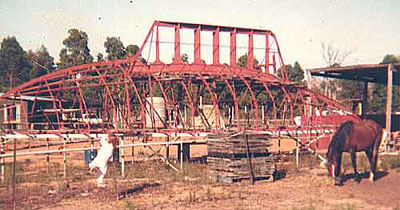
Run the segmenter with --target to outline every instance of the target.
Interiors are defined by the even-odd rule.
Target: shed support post
[[[362,95],[362,118],[365,119],[366,117],[366,116],[368,109],[368,81],[364,81],[364,85]]]
[[[388,64],[387,73],[387,91],[386,110],[386,126],[385,130],[389,135],[391,131],[391,123],[392,105],[392,98],[393,80],[392,81],[393,73],[393,66],[392,64]],[[386,153],[387,148],[386,147],[386,142],[387,144],[386,140],[383,145],[384,145],[384,150]]]

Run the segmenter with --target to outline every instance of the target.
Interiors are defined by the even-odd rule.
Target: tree
[[[36,78],[51,72],[55,70],[54,63],[54,59],[48,52],[46,47],[42,45],[36,52],[34,52],[30,50],[28,53],[29,60],[32,67],[29,75],[30,79]]]
[[[380,114],[384,114],[386,109],[386,85],[382,84],[377,84],[377,83],[373,85],[372,92],[371,108],[370,110],[374,113]],[[394,86],[393,103],[393,108],[392,106],[393,111],[398,111],[400,102],[399,87]],[[381,63],[380,64],[400,63],[400,58],[396,56],[391,54],[386,54],[388,55],[385,55]]]
[[[57,62],[58,68],[65,68],[77,65],[89,63],[93,62],[93,58],[90,54],[90,50],[88,46],[88,37],[86,33],[77,29],[71,29],[69,30],[68,31],[69,35],[63,42],[65,48],[61,49],[60,54],[60,61],[58,64]]]
[[[188,61],[189,58],[187,54],[185,53],[181,55],[181,61],[185,63],[189,63],[189,59]]]
[[[125,50],[126,50],[125,57],[126,58],[132,57],[133,56],[138,53],[140,49],[139,46],[135,45],[128,45]]]
[[[239,57],[237,64],[238,66],[243,67],[247,67],[248,60],[248,56],[247,53]],[[259,63],[259,61],[254,57],[253,67],[255,68]]]
[[[98,53],[97,56],[97,62],[105,61],[104,60],[104,55],[102,53]]]
[[[6,91],[4,90],[10,89],[29,80],[29,74],[31,67],[28,59],[27,54],[22,48],[18,42],[15,37],[8,37],[3,39],[0,50],[0,77],[1,85],[0,87],[1,91]]]
[[[333,46],[331,43],[327,44],[326,43],[322,43],[321,45],[322,49],[322,57],[328,67],[340,67],[344,60],[356,50],[353,49],[347,49],[343,50]],[[320,89],[323,90],[323,94],[334,99],[339,95],[341,95],[340,90],[344,89],[340,86],[343,82],[340,82],[336,79],[326,79],[320,84],[322,84]],[[347,86],[355,88],[358,86],[353,82],[355,81],[349,81],[350,83],[354,83],[354,85],[349,85]],[[352,89],[355,91],[359,91],[360,90]]]
[[[303,82],[304,78],[304,71],[301,67],[299,63],[299,62],[296,61],[293,67],[291,64],[285,65],[285,69],[289,77],[290,81],[301,83]],[[279,68],[277,72],[277,76],[280,77],[281,77],[281,68]]]
[[[107,59],[108,60],[112,60],[121,59],[125,57],[126,53],[125,48],[122,42],[119,37],[107,37],[106,41],[104,42],[104,46],[106,49],[107,54],[108,52]]]
[[[385,64],[396,63],[400,63],[400,58],[396,56],[391,54],[386,54],[388,55],[385,55],[381,63],[379,64]]]
[[[330,43],[328,44],[322,43],[322,56],[325,62],[328,66],[329,67],[336,67],[341,65],[347,57],[355,51],[354,49],[341,50],[341,49],[335,47]]]

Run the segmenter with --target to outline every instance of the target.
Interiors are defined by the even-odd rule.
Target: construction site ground
[[[340,187],[334,185],[333,179],[327,176],[327,170],[319,167],[319,163],[313,155],[303,155],[299,167],[295,167],[293,156],[288,156],[282,161],[277,164],[279,178],[273,182],[261,181],[252,186],[248,180],[227,185],[210,180],[209,171],[206,164],[184,164],[182,171],[176,172],[159,160],[151,159],[147,161],[128,161],[125,168],[126,178],[119,176],[120,166],[111,166],[105,180],[107,187],[103,188],[96,188],[96,174],[88,172],[88,168],[84,163],[82,153],[73,153],[67,157],[76,161],[69,162],[66,181],[62,175],[62,157],[51,157],[52,161],[48,169],[46,165],[45,155],[18,159],[23,168],[19,168],[17,195],[17,209],[217,209],[366,209],[400,209],[400,169],[395,167],[400,165],[399,156],[383,157],[379,165],[378,179],[373,183],[368,180],[367,173],[360,183],[355,183],[351,176],[352,172],[349,156],[345,156],[344,168],[345,176],[344,186]],[[0,190],[0,209],[12,209],[12,190],[9,177]],[[360,170],[369,170],[365,158],[361,156],[358,161]],[[179,164],[175,162],[175,167],[180,168]],[[192,149],[192,155],[197,152]],[[10,162],[7,167],[12,167]]]

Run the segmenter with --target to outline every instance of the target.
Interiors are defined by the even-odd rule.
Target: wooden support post
[[[121,170],[121,175],[124,179],[125,175],[125,168],[124,153],[124,140],[122,136],[120,139],[120,143],[121,147],[119,149],[120,154]]]
[[[50,155],[48,152],[46,155],[47,169],[47,173],[51,172],[50,171]],[[46,138],[47,144],[47,149],[49,152],[49,138]]]
[[[368,109],[368,81],[364,81],[364,85],[362,97],[362,118],[365,119],[366,117],[366,116]]]
[[[189,162],[190,160],[190,143],[180,143],[182,144],[178,145],[178,159],[182,162]]]
[[[248,136],[246,133],[245,138],[246,149],[247,159],[249,170],[251,180],[251,184],[254,185],[255,181],[255,179],[252,165],[251,161],[251,157],[250,152],[248,140]]]
[[[393,82],[392,77],[393,79],[393,66],[392,64],[388,64],[387,71],[387,91],[386,110],[386,129],[385,129],[388,134],[390,134],[391,130],[391,123],[392,105],[392,96]],[[385,153],[387,149],[386,146],[386,142],[384,142],[384,149]]]
[[[0,168],[1,172],[0,170],[0,175],[2,183],[4,183],[5,175],[5,158],[1,158],[0,163],[1,164]],[[1,150],[0,154],[4,154],[5,152],[5,141],[3,138],[1,141]]]
[[[131,151],[132,161],[131,161],[133,165],[134,161],[135,157],[134,159],[135,153],[135,147],[132,147]],[[134,140],[131,142],[134,143]]]
[[[63,156],[63,167],[64,165],[63,170],[63,177],[65,181],[67,177],[67,159],[66,154],[64,151]],[[63,149],[65,150],[66,148],[66,141],[64,138],[64,145]]]
[[[16,149],[17,151],[16,145],[16,141],[18,140],[14,139],[14,143],[13,158],[13,171],[12,176],[13,192],[13,209],[16,209]]]
[[[168,161],[169,160],[170,152],[169,144],[166,144],[166,160]],[[166,138],[166,142],[169,142],[169,138],[170,139],[168,135]]]
[[[180,167],[182,174],[183,172],[183,144],[182,139],[180,139],[180,143],[178,147],[178,154],[180,155],[179,157],[180,163]]]
[[[299,167],[299,145],[300,147],[299,142],[300,140],[297,138],[296,141],[296,166]]]

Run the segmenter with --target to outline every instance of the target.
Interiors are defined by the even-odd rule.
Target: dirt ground
[[[247,181],[227,185],[214,182],[208,178],[208,168],[203,164],[187,165],[182,175],[167,169],[162,163],[156,162],[150,167],[140,164],[127,169],[130,173],[126,178],[118,177],[114,180],[111,169],[106,182],[108,187],[100,189],[95,187],[95,174],[89,174],[83,179],[68,180],[68,182],[52,181],[48,183],[27,183],[19,185],[18,198],[18,209],[25,209],[217,209],[352,209],[400,209],[400,169],[393,169],[379,172],[377,180],[372,184],[367,178],[367,173],[359,184],[352,179],[350,174],[346,174],[344,186],[338,187],[333,185],[333,180],[326,176],[326,171],[322,169],[305,167],[287,172],[285,177],[273,182],[258,181],[254,186]],[[11,208],[11,189],[3,187],[0,191],[0,208],[5,209]]]
[[[52,162],[49,169],[44,156],[28,156],[18,159],[20,167],[18,171],[17,209],[147,209],[281,209],[296,210],[331,209],[335,210],[344,209],[350,210],[355,209],[400,209],[400,167],[400,157],[395,157],[390,160],[381,159],[377,180],[373,183],[368,180],[366,172],[360,183],[356,183],[352,177],[351,164],[347,155],[344,163],[345,179],[343,187],[334,186],[334,180],[327,176],[326,169],[319,168],[319,162],[312,156],[302,156],[301,164],[298,168],[294,166],[293,157],[277,164],[281,177],[273,182],[259,181],[254,185],[247,181],[230,184],[221,184],[209,179],[209,171],[206,164],[185,164],[182,172],[176,172],[170,169],[165,163],[155,160],[127,162],[125,179],[118,175],[119,167],[114,171],[110,168],[105,180],[107,188],[96,188],[96,174],[88,172],[88,168],[84,164],[83,152],[68,154],[68,178],[64,180],[62,170],[62,154],[55,154],[50,157]],[[0,209],[12,209],[12,190],[9,177],[6,182],[0,185]],[[364,171],[369,169],[366,158],[361,155],[358,161],[360,170]],[[206,147],[201,146],[192,150],[192,157],[205,155]],[[146,151],[139,148],[134,152],[137,157]],[[171,147],[171,154],[176,154],[175,148]],[[396,167],[382,166],[396,163]],[[179,169],[179,164],[174,165]],[[125,153],[130,154],[131,150]]]

